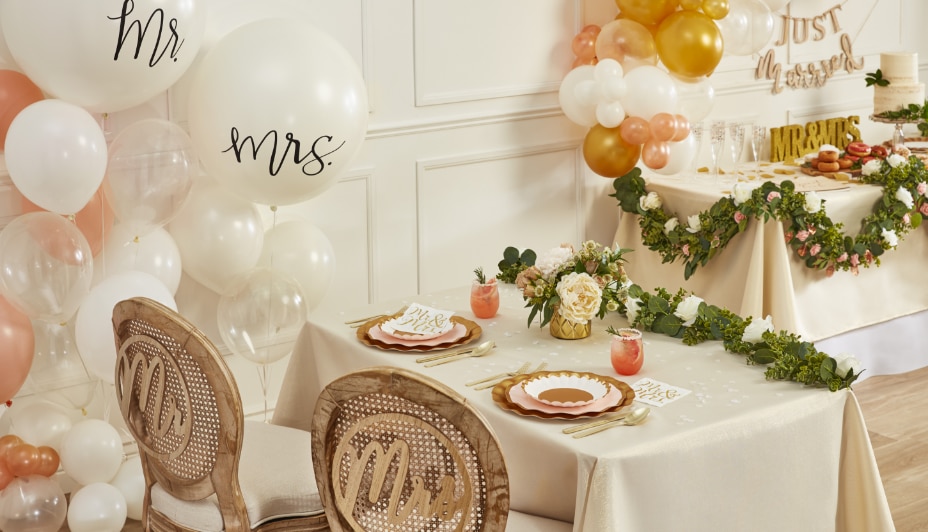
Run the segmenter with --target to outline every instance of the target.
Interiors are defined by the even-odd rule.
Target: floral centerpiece
[[[540,326],[546,326],[558,314],[566,320],[577,323],[588,323],[594,316],[601,318],[608,312],[622,309],[628,285],[628,280],[622,265],[627,249],[605,247],[591,240],[583,243],[579,250],[575,250],[570,244],[565,244],[537,255],[531,250],[526,250],[521,253],[514,247],[507,248],[499,265],[500,273],[497,278],[505,282],[514,282],[521,291],[527,308],[531,308],[528,318],[528,326],[540,315]]]

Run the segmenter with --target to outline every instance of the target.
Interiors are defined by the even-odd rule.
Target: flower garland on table
[[[643,242],[650,250],[658,252],[665,263],[681,259],[684,264],[684,278],[688,278],[728,245],[733,237],[745,230],[749,219],[782,221],[785,231],[785,240],[807,267],[822,270],[830,277],[837,270],[850,271],[856,276],[860,266],[880,265],[879,257],[887,250],[895,248],[903,236],[920,225],[923,215],[928,215],[928,174],[924,163],[918,157],[893,154],[885,159],[875,159],[863,165],[861,182],[882,186],[883,194],[873,212],[862,220],[860,233],[855,237],[843,234],[842,224],[833,222],[825,212],[825,201],[814,192],[796,192],[793,181],[785,180],[778,184],[770,181],[758,185],[742,182],[734,183],[732,195],[721,199],[705,211],[689,216],[684,226],[678,218],[663,211],[661,197],[655,192],[646,192],[640,168],[636,168],[614,181],[615,197],[623,211],[638,215]]]
[[[596,280],[598,272],[613,272],[598,277],[603,286],[597,314],[600,318],[613,311],[626,315],[633,327],[681,339],[685,345],[694,345],[709,340],[720,340],[727,351],[744,355],[748,364],[768,365],[765,375],[768,380],[789,380],[812,386],[826,386],[832,391],[850,387],[862,372],[856,358],[843,354],[833,357],[818,351],[813,344],[785,331],[774,332],[771,316],[762,320],[744,319],[728,310],[707,304],[700,298],[681,290],[674,294],[658,287],[652,295],[629,281],[621,266],[622,255],[631,250],[602,248],[594,242],[587,241],[580,252],[574,254],[569,245],[554,249],[542,256],[536,265],[536,253],[528,248],[521,253],[514,247],[506,248],[503,259],[498,265],[500,272],[496,277],[502,282],[517,284],[531,309],[528,326],[540,312],[545,325],[551,318],[554,304],[562,302],[557,290],[561,280],[579,275],[587,275]]]

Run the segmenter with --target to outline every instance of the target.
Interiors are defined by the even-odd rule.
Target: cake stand
[[[905,139],[903,128],[904,124],[918,124],[925,121],[922,119],[915,120],[900,118],[889,118],[881,117],[872,113],[869,117],[873,122],[894,124],[895,126],[894,132],[892,138],[892,148],[895,152],[895,148],[900,145],[904,145]]]

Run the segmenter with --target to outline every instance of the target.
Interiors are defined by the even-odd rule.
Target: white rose
[[[671,217],[664,225],[664,235],[668,234],[672,231],[679,225],[679,220],[675,217]]]
[[[636,321],[641,305],[642,301],[637,298],[628,298],[626,301],[626,316],[630,323],[634,323]]]
[[[853,356],[846,353],[839,353],[838,355],[831,357],[837,362],[835,372],[839,377],[844,378],[848,375],[848,371],[852,371],[856,376],[860,371],[860,361]]]
[[[701,222],[698,214],[694,214],[687,218],[688,226],[687,231],[691,233],[696,233],[702,229]]]
[[[741,340],[748,343],[758,343],[763,341],[763,333],[767,331],[773,331],[772,317],[769,314],[765,319],[761,320],[753,318],[751,322],[745,329]]]
[[[895,248],[898,244],[898,237],[894,231],[892,230],[883,229],[881,235],[886,242],[889,246]]]
[[[880,172],[882,168],[882,162],[878,159],[874,159],[863,165],[862,170],[862,175],[867,176]]]
[[[704,301],[703,299],[693,295],[691,295],[680,302],[673,314],[682,320],[683,320],[683,326],[690,326],[694,323],[697,316],[700,304]]]
[[[895,193],[895,198],[901,202],[905,204],[908,209],[912,209],[914,205],[914,200],[912,194],[905,188],[900,186]]]
[[[541,272],[544,278],[550,279],[553,274],[561,269],[573,256],[573,250],[567,247],[553,248],[542,254],[537,257],[535,265]]]
[[[804,206],[805,210],[809,213],[812,214],[816,213],[820,211],[822,206],[822,199],[815,191],[805,192],[804,199],[805,199]]]
[[[893,153],[886,158],[886,160],[891,167],[895,168],[907,162],[905,157],[896,153]]]
[[[645,196],[639,197],[639,204],[642,210],[646,211],[654,209],[659,209],[662,205],[662,201],[659,195],[655,192],[650,192]]]
[[[602,302],[602,290],[598,283],[587,273],[571,272],[560,280],[556,288],[557,293],[561,300],[559,312],[565,319],[575,322],[585,322],[593,318],[599,310]]]
[[[753,191],[756,187],[743,182],[737,182],[733,186],[732,193],[733,200],[735,205],[739,205],[751,199]]]

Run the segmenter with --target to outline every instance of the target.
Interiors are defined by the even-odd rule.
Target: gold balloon
[[[710,75],[719,63],[723,54],[723,42],[720,30],[709,16],[697,11],[678,11],[665,18],[658,30],[656,41],[659,57],[669,71],[682,77],[693,78]]]
[[[658,24],[677,9],[681,0],[615,0],[619,10],[629,18],[647,26]]]
[[[729,0],[704,0],[702,3],[702,11],[713,20],[719,20],[726,17],[730,10]]]
[[[592,171],[601,176],[609,178],[621,177],[630,171],[637,163],[641,154],[641,146],[626,143],[620,136],[619,127],[613,128],[606,128],[598,124],[589,130],[584,140],[583,147],[583,153],[585,161]]]
[[[703,0],[680,0],[680,5],[681,9],[686,10],[697,10],[701,9],[703,4]]]

